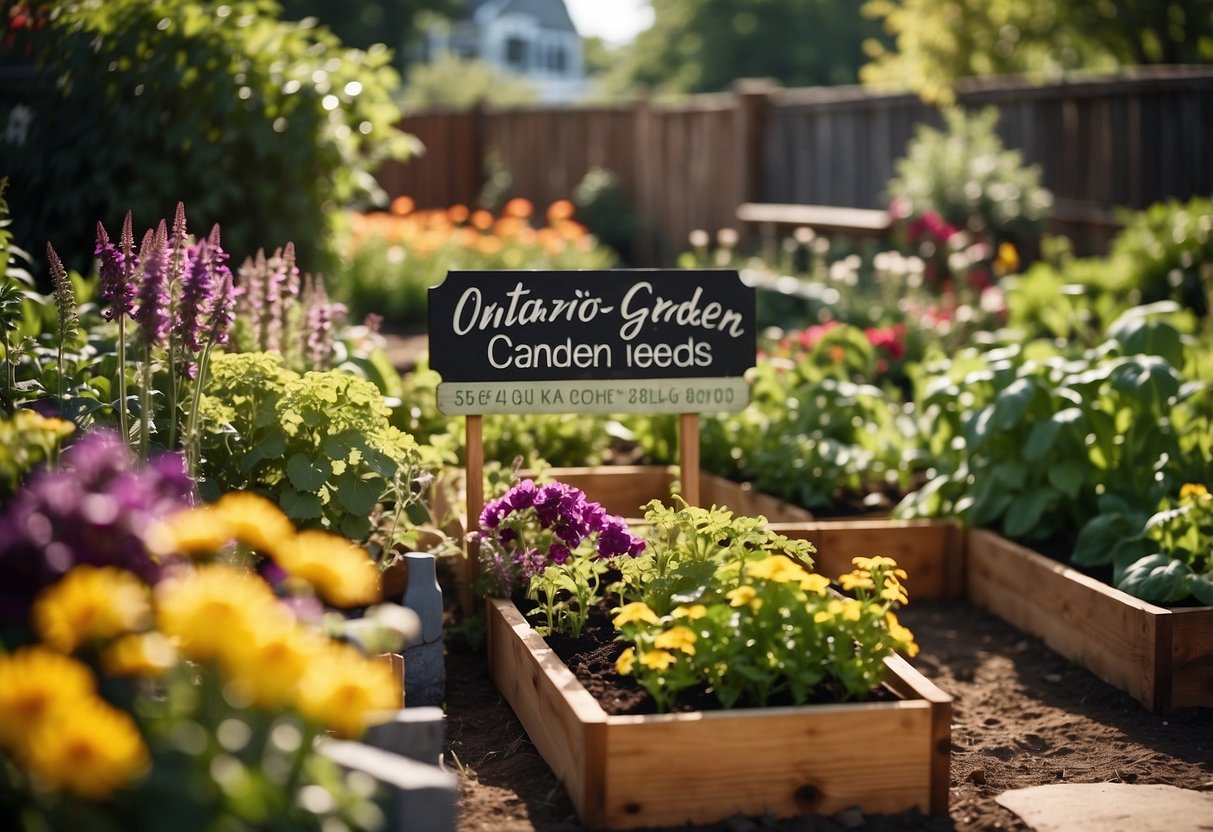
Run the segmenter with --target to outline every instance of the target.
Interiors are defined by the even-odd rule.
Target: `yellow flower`
[[[892,612],[888,612],[885,617],[888,631],[890,638],[899,643],[902,650],[911,658],[918,654],[920,648],[914,641],[913,633],[901,624]]]
[[[756,609],[760,601],[756,599],[757,591],[751,586],[747,585],[743,585],[727,592],[726,596],[730,601],[730,605],[734,607],[741,607],[753,603]]]
[[[211,508],[239,542],[264,555],[269,555],[290,542],[295,533],[292,523],[277,505],[268,499],[252,492],[231,492],[224,494]]]
[[[115,676],[156,676],[162,674],[177,663],[178,655],[168,638],[158,631],[140,634],[129,634],[118,639],[107,647],[101,655],[102,666],[107,674]]]
[[[82,701],[62,710],[52,719],[43,720],[33,733],[26,762],[30,770],[49,785],[97,800],[104,799],[117,789],[140,777],[150,766],[150,756],[132,716],[94,697]]]
[[[664,670],[674,664],[676,660],[675,656],[671,653],[663,649],[647,650],[640,660],[643,665],[649,668],[657,670]]]
[[[151,610],[148,587],[133,574],[114,567],[100,568],[84,564],[74,568],[62,579],[42,592],[35,601],[32,614],[35,632],[49,646],[69,654],[82,645],[95,640],[106,640],[142,628],[149,619]]]
[[[28,647],[0,657],[0,745],[17,750],[25,749],[31,731],[44,717],[95,695],[95,682],[89,669],[81,662],[42,647]]]
[[[889,574],[879,595],[882,599],[899,603],[904,604],[908,603],[908,597],[904,589],[898,581]]]
[[[830,583],[829,579],[822,575],[815,573],[808,573],[801,580],[799,585],[800,589],[806,592],[818,595],[825,595],[829,587]]]
[[[1020,268],[1020,259],[1017,251],[1014,245],[1008,242],[1001,242],[998,247],[995,263],[995,270],[999,275],[1003,275],[1015,273]]]
[[[1209,497],[1209,492],[1205,484],[1195,483],[1185,483],[1181,488],[1179,494],[1180,499],[1190,498],[1188,497],[1200,498]]]
[[[298,687],[297,705],[301,713],[344,737],[351,738],[360,736],[377,715],[400,706],[400,683],[387,662],[369,660],[349,645],[329,644],[311,662]]]
[[[331,533],[318,530],[308,530],[295,535],[288,545],[279,546],[273,559],[289,574],[308,582],[325,601],[338,607],[347,607],[372,604],[381,599],[380,572],[367,552],[345,538]]]
[[[809,574],[804,568],[787,557],[782,555],[774,555],[745,565],[747,574],[753,577],[780,583],[799,582]]]
[[[209,505],[177,512],[169,516],[151,528],[146,538],[149,549],[160,557],[177,554],[198,558],[212,558],[236,537],[235,531],[222,514]]]
[[[184,655],[192,660],[205,661],[219,657],[229,650],[237,650],[248,643],[257,627],[265,625],[259,620],[282,610],[267,584],[252,573],[221,564],[208,564],[190,572],[161,582],[156,591],[158,625],[162,632],[174,640]]]
[[[658,635],[654,641],[655,647],[671,650],[679,650],[690,655],[696,654],[694,644],[697,639],[696,634],[689,627],[678,625]]]
[[[844,599],[841,603],[841,614],[844,620],[855,622],[860,621],[863,609],[863,605],[860,601],[853,599]]]
[[[694,620],[701,618],[707,615],[707,610],[705,606],[701,604],[693,605],[680,605],[674,609],[672,614],[674,618],[687,618]]]
[[[635,650],[631,647],[627,647],[620,655],[616,661],[615,666],[616,672],[622,675],[631,675],[635,660]]]
[[[839,582],[843,589],[847,591],[851,591],[857,589],[864,589],[868,590],[876,588],[869,574],[865,571],[858,570],[853,572],[844,574],[839,577]]]
[[[651,623],[657,623],[660,619],[644,602],[632,602],[621,607],[613,620],[614,627],[619,628],[626,624],[636,622]]]
[[[896,568],[896,564],[895,560],[891,558],[883,556],[877,556],[873,557],[856,557],[852,559],[853,565],[860,571],[872,571],[882,567]]]
[[[225,666],[233,682],[256,705],[271,708],[294,701],[299,683],[312,661],[320,657],[326,644],[323,640],[295,624],[292,616],[273,624],[258,627],[250,640],[239,650],[230,651],[225,657]]]

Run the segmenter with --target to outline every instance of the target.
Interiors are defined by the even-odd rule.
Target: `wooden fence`
[[[612,170],[641,222],[635,248],[637,265],[666,265],[685,247],[690,230],[737,227],[736,209],[743,201],[818,204],[863,208],[885,208],[884,188],[919,124],[942,124],[940,113],[909,94],[879,94],[857,87],[782,89],[766,81],[741,81],[731,93],[695,96],[673,104],[640,100],[626,105],[499,109],[490,107],[463,113],[424,113],[406,117],[402,126],[426,144],[426,154],[407,163],[385,165],[379,180],[389,195],[408,194],[423,208],[475,202],[485,181],[489,159],[513,178],[512,195],[527,197],[540,206],[570,196],[586,172],[596,167]],[[1069,235],[1080,252],[1101,254],[1116,229],[1115,208],[1140,209],[1159,200],[1213,194],[1213,67],[1168,67],[1134,73],[1037,85],[1006,79],[963,86],[958,101],[967,108],[995,105],[1001,113],[999,131],[1006,147],[1020,149],[1027,163],[1037,164],[1057,203],[1052,230]]]

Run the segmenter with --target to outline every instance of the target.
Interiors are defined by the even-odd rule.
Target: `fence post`
[[[781,90],[780,84],[771,79],[739,79],[732,85],[732,91],[737,100],[735,127],[735,141],[740,157],[736,187],[737,204],[763,201],[765,189],[765,152],[766,130],[772,98]]]
[[[633,243],[636,261],[650,266],[655,264],[657,246],[659,207],[656,202],[660,189],[657,185],[662,160],[656,156],[662,151],[655,130],[655,120],[648,97],[640,94],[635,100],[632,108],[633,126],[634,204],[637,220]]]

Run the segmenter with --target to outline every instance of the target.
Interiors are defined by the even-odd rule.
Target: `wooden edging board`
[[[1190,706],[1213,707],[1213,607],[1166,608],[1145,602],[1065,565],[987,530],[973,529],[967,535],[968,598],[1023,631],[1041,638],[1051,649],[1087,668],[1102,680],[1128,693],[1151,711]]]
[[[807,813],[832,813],[855,805],[867,813],[893,813],[916,807],[934,814],[946,814],[948,801],[951,698],[897,657],[887,659],[891,689],[902,698],[893,701],[637,716],[609,716],[508,600],[489,599],[487,608],[489,657],[493,679],[525,728],[531,740],[567,790],[584,826],[597,830],[714,822],[738,814],[786,817]]]

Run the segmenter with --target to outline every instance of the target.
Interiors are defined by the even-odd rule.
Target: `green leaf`
[[[366,516],[360,516],[346,515],[341,519],[338,530],[343,536],[352,541],[358,542],[363,540],[369,535],[371,528],[370,519]]]
[[[1022,450],[1025,459],[1032,462],[1038,461],[1044,458],[1053,447],[1061,425],[1053,419],[1037,422],[1032,427]]]
[[[323,513],[322,503],[317,495],[309,493],[301,493],[288,488],[280,491],[278,501],[280,506],[289,518],[293,520],[307,520],[319,518]]]
[[[378,477],[372,478],[363,478],[348,470],[337,479],[337,494],[338,502],[351,514],[357,516],[369,516],[383,492],[384,486],[384,481]]]
[[[1003,525],[1004,535],[1013,540],[1029,539],[1042,536],[1039,526],[1045,509],[1056,500],[1057,493],[1048,487],[1041,487],[1013,499],[1007,509]]]
[[[1075,542],[1071,559],[1074,564],[1084,566],[1097,566],[1111,563],[1111,554],[1114,547],[1127,537],[1133,536],[1138,532],[1124,514],[1116,513],[1106,513],[1097,515],[1087,522],[1079,532]]]
[[[1149,355],[1162,357],[1175,367],[1182,367],[1184,362],[1184,349],[1181,336],[1178,330],[1170,324],[1149,318],[1150,313],[1173,313],[1179,308],[1174,302],[1166,301],[1146,307],[1135,307],[1127,311],[1108,327],[1108,337],[1117,341],[1125,355]]]
[[[1123,577],[1117,584],[1117,588],[1143,600],[1159,603],[1172,603],[1183,599],[1189,595],[1189,570],[1186,564],[1161,553],[1155,553],[1139,559],[1127,568]]]
[[[331,462],[327,459],[314,459],[301,452],[297,452],[288,459],[286,470],[292,486],[300,491],[316,493],[325,485],[332,472]]]
[[[1046,474],[1049,484],[1067,497],[1072,498],[1077,496],[1085,481],[1088,467],[1085,463],[1072,460],[1066,460],[1061,462],[1050,465]]]
[[[1188,577],[1188,588],[1192,596],[1203,605],[1209,606],[1213,606],[1213,571],[1199,575],[1191,573]]]
[[[1026,483],[1028,472],[1028,466],[1018,461],[1007,461],[996,464],[991,470],[991,476],[1001,484],[1015,490],[1022,489]]]
[[[286,442],[285,435],[279,429],[266,434],[261,441],[247,452],[240,463],[240,472],[247,475],[262,461],[268,459],[275,459],[282,456],[286,449]]]
[[[1131,357],[1117,367],[1110,378],[1114,388],[1133,397],[1141,409],[1150,412],[1161,412],[1165,410],[1170,399],[1178,394],[1180,385],[1179,376],[1172,365],[1162,358],[1148,355],[1140,355]]]
[[[1037,386],[1035,380],[1028,378],[1018,378],[998,393],[994,406],[996,423],[999,430],[1008,431],[1014,428],[1024,417],[1037,391]]]

